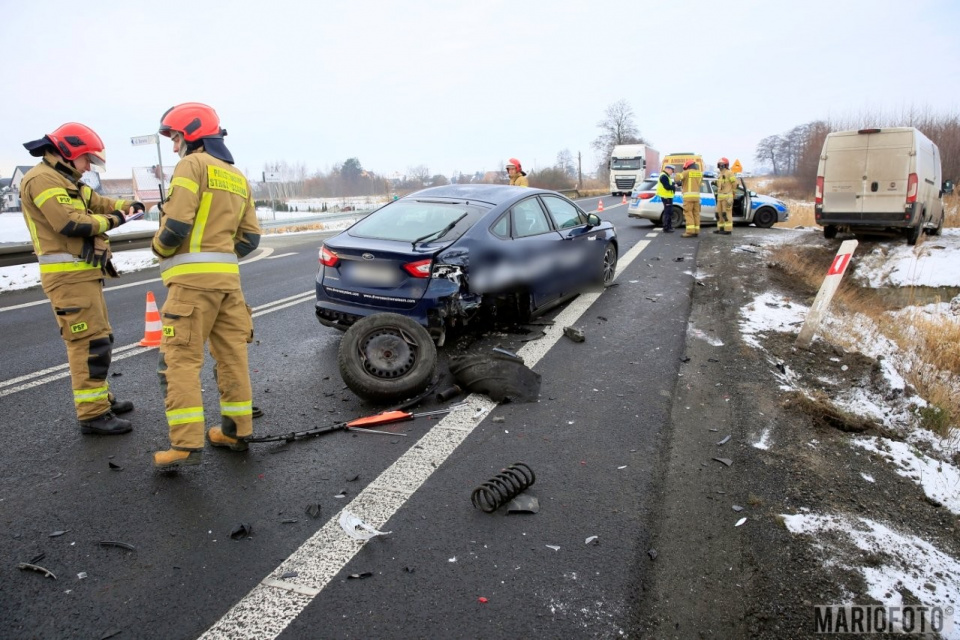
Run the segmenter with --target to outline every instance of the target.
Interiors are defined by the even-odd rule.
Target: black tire
[[[608,245],[604,252],[599,279],[599,284],[605,287],[610,285],[613,281],[616,271],[618,256],[617,248],[611,241]]]
[[[907,240],[908,246],[915,246],[921,234],[922,228],[922,221],[915,226],[907,229],[906,228],[905,233]]]
[[[672,209],[672,228],[676,229],[680,229],[685,227],[685,219],[682,208],[678,206],[674,206]]]
[[[769,207],[762,207],[754,214],[754,224],[760,228],[770,228],[777,222],[778,216],[775,210]]]
[[[338,365],[342,379],[354,393],[369,400],[389,402],[410,397],[422,391],[429,385],[437,366],[437,352],[435,344],[426,329],[410,318],[395,313],[378,313],[359,320],[348,329],[341,340],[338,353]]]
[[[935,236],[942,236],[943,226],[944,224],[945,212],[941,212],[941,217],[937,227],[933,234]]]
[[[837,236],[838,230],[837,225],[825,225],[823,229],[824,238],[830,240],[828,239],[833,239]]]

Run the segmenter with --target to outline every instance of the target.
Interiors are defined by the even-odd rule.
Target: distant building
[[[32,166],[17,166],[14,171],[10,183],[10,187],[19,194],[19,186],[24,176],[29,170],[33,168]]]
[[[99,193],[104,196],[113,199],[134,199],[134,183],[132,179],[104,179],[100,181],[100,188]]]

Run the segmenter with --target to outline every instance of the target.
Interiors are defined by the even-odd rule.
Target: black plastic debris
[[[776,367],[781,373],[785,375],[786,373],[786,367],[784,363],[777,363]]]
[[[674,261],[677,262],[681,262],[685,261],[685,257],[681,256],[674,258]]]
[[[281,524],[291,524],[296,523],[299,521],[297,519],[293,518],[289,518],[281,520]]]
[[[252,418],[259,418],[263,416],[264,412],[258,407],[254,405],[253,407],[252,405]]]
[[[318,518],[321,514],[321,504],[311,504],[306,507],[305,512],[307,515],[314,519]]]
[[[732,460],[728,458],[723,458],[715,457],[711,460],[717,461],[723,464],[728,467],[732,465],[733,461]]]
[[[124,549],[130,551],[135,551],[136,547],[128,543],[120,541],[115,541],[103,540],[98,543],[100,547],[114,547]]]
[[[535,514],[539,512],[539,502],[536,497],[525,494],[521,494],[513,499],[507,506],[508,513],[529,514]]]
[[[715,363],[719,363],[720,361],[719,359],[713,358],[708,358],[708,362]]]
[[[123,466],[117,464],[111,461],[112,462],[108,462],[109,469],[113,471],[121,471],[123,470]]]
[[[404,567],[403,571],[407,573],[414,573],[416,569],[413,567],[412,567],[406,566],[408,567]]]
[[[18,569],[26,571],[33,571],[44,574],[45,577],[49,577],[55,580],[58,578],[52,572],[45,568],[41,566],[30,563],[18,563]]]
[[[584,332],[581,328],[570,326],[566,326],[568,327],[564,327],[563,332],[565,336],[574,342],[581,343],[585,341],[585,336]]]
[[[60,531],[55,531],[49,534],[48,537],[52,538],[61,536],[70,531],[71,530],[58,530]]]
[[[357,574],[350,574],[347,579],[365,579],[373,576],[373,572],[364,572]]]
[[[452,386],[442,390],[436,394],[436,398],[438,402],[445,402],[450,400],[462,393],[462,389],[456,385]]]
[[[108,640],[118,635],[122,632],[120,629],[111,629],[107,631],[102,635],[101,635],[99,640]]]
[[[732,436],[728,435],[721,440],[717,442],[717,446],[721,446],[725,444],[730,441],[731,437]]]
[[[244,523],[240,523],[231,531],[230,535],[231,539],[238,540],[248,537],[252,534],[252,526]]]
[[[296,571],[290,571],[283,573],[280,577],[281,581],[282,580],[298,577],[299,573]]]
[[[45,552],[41,552],[29,560],[29,564],[35,564],[41,561],[45,558]]]
[[[486,394],[494,401],[532,402],[538,400],[541,383],[541,376],[526,366],[522,358],[504,350],[495,350],[491,355],[468,355],[452,357],[450,363],[450,370],[459,385],[470,392]]]
[[[111,377],[119,377],[123,375],[121,372],[113,372],[112,374],[111,372]]]
[[[358,474],[351,477],[346,480],[348,482],[354,482],[359,480],[360,476],[359,474]]]
[[[658,552],[653,548],[651,548],[647,553],[651,560],[655,560],[658,556]]]
[[[597,318],[598,319],[605,322],[608,321],[608,318],[604,316],[598,315]]]
[[[682,356],[679,360],[683,363],[685,363],[689,362],[691,358],[688,356]]]

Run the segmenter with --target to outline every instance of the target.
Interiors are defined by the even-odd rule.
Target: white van
[[[827,137],[819,160],[816,185],[815,214],[816,222],[823,227],[825,238],[834,238],[839,231],[861,232],[894,231],[905,234],[910,245],[916,244],[921,231],[940,236],[943,225],[943,189],[940,153],[938,147],[918,130],[910,127],[831,132]]]

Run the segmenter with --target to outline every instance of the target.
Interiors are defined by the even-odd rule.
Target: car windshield
[[[611,169],[616,170],[637,170],[642,168],[642,158],[612,158]]]
[[[354,225],[349,231],[350,236],[374,239],[410,242],[421,239],[451,241],[457,239],[478,220],[485,210],[475,205],[462,202],[447,202],[408,200],[404,199],[392,203],[374,212]],[[449,225],[456,222],[452,228],[440,237],[440,233]]]

